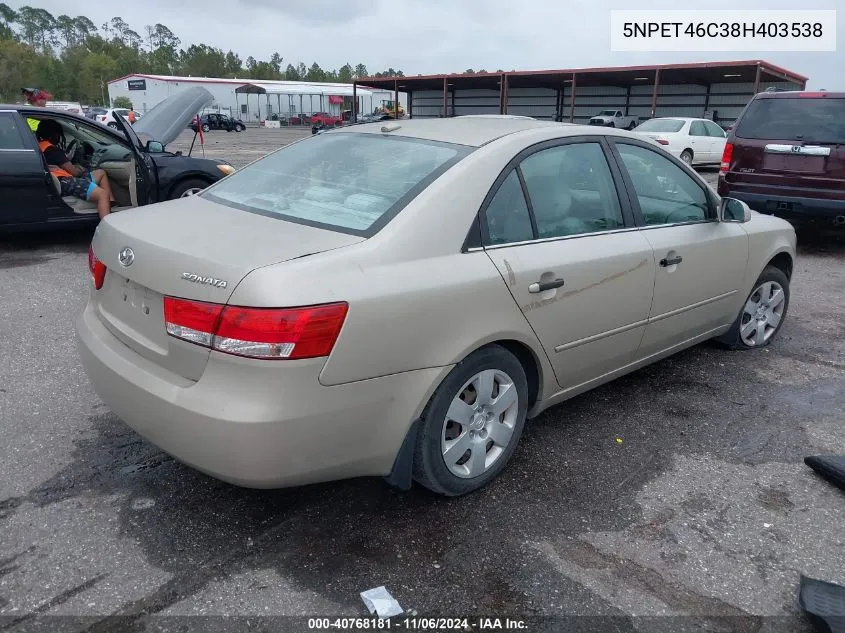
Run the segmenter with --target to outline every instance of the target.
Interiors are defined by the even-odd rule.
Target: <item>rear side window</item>
[[[206,190],[200,195],[224,205],[289,221],[368,237],[374,234],[436,178],[471,152],[469,147],[397,136],[338,132],[317,135],[282,148],[236,172]]]
[[[0,150],[11,150],[28,149],[25,144],[23,137],[15,119],[11,114],[0,114]]]
[[[752,101],[743,115],[735,130],[736,136],[740,138],[766,140],[798,140],[808,142],[833,143],[845,143],[845,98],[836,98],[789,97],[791,98],[763,98]]]

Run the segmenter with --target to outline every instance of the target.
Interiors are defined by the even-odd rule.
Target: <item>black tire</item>
[[[241,124],[238,124],[235,129],[238,133],[242,132],[245,130],[245,126]]]
[[[210,185],[207,181],[200,179],[186,179],[176,184],[171,191],[169,199],[173,200],[181,197],[188,191],[192,189],[204,189]]]
[[[418,483],[436,493],[451,497],[467,494],[483,487],[499,475],[509,461],[519,442],[525,423],[528,406],[528,387],[525,372],[519,360],[505,348],[497,345],[491,345],[475,351],[454,367],[434,393],[422,415],[415,448],[413,476]],[[450,472],[445,463],[441,449],[441,437],[450,405],[467,381],[480,372],[490,368],[506,373],[513,382],[518,398],[517,413],[511,437],[508,444],[494,463],[481,475],[471,478],[462,478]]]
[[[692,166],[693,154],[691,150],[685,149],[680,156],[681,160],[688,165]]]
[[[782,270],[773,266],[767,266],[756,281],[752,290],[743,305],[736,319],[728,332],[713,340],[716,344],[724,348],[735,350],[749,350],[758,349],[768,346],[774,340],[787,317],[790,299],[789,279]],[[774,282],[780,285],[784,293],[784,307],[779,321],[773,332],[765,342],[755,345],[748,345],[742,338],[740,332],[743,325],[744,309],[746,304],[754,295],[759,287],[765,282]]]
[[[609,122],[607,126],[611,128],[615,128],[615,122],[611,121],[612,122]]]
[[[207,124],[203,124],[202,127],[202,131],[205,132],[209,132],[210,130],[210,126]]]
[[[633,130],[634,130],[636,126],[636,124],[633,120],[626,129],[630,131]]]
[[[113,129],[119,129],[117,123],[113,122],[109,122],[108,124],[107,122],[107,126]]]

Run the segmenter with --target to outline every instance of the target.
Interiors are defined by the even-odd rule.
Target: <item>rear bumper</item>
[[[325,359],[267,362],[238,358],[212,352],[202,379],[193,383],[137,355],[107,331],[89,302],[76,324],[80,357],[93,388],[108,407],[138,433],[179,460],[211,476],[238,485],[255,488],[274,488],[362,476],[388,475],[410,426],[429,396],[449,368],[426,369],[334,386],[322,386],[318,379]]]
[[[749,207],[758,212],[777,216],[798,223],[806,223],[833,224],[837,217],[845,216],[845,198],[838,200],[810,198],[802,196],[780,195],[776,192],[762,193],[744,191],[726,182],[720,176],[718,187],[719,196],[738,199],[746,203]]]

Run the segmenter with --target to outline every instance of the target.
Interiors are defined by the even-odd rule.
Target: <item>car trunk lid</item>
[[[776,98],[762,98],[752,102],[735,127],[733,138],[729,142],[733,145],[730,164],[724,179],[732,185],[741,185],[750,190],[779,188],[780,195],[842,199],[845,195],[845,98],[826,97],[826,93],[796,93],[789,96],[780,95]]]
[[[102,287],[93,294],[98,316],[115,337],[143,357],[187,379],[198,381],[208,360],[209,350],[174,338],[167,334],[164,316],[164,298],[168,296],[225,305],[236,286],[249,272],[261,267],[358,243],[362,237],[291,223],[257,214],[247,213],[194,196],[111,215],[98,226],[92,243],[93,255],[107,267]]]

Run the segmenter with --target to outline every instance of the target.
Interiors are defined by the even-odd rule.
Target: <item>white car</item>
[[[129,121],[128,117],[130,110],[125,108],[115,108],[113,109],[109,109],[103,114],[96,115],[96,121],[111,128],[117,128],[115,116],[120,116]],[[136,121],[141,118],[140,113],[135,112]]]
[[[52,109],[60,110],[83,116],[83,109],[80,103],[76,102],[54,101],[47,101],[46,107]]]
[[[706,119],[678,117],[667,117],[647,120],[635,128],[634,132],[656,141],[667,151],[690,165],[717,164],[721,161],[728,135],[718,124]]]

